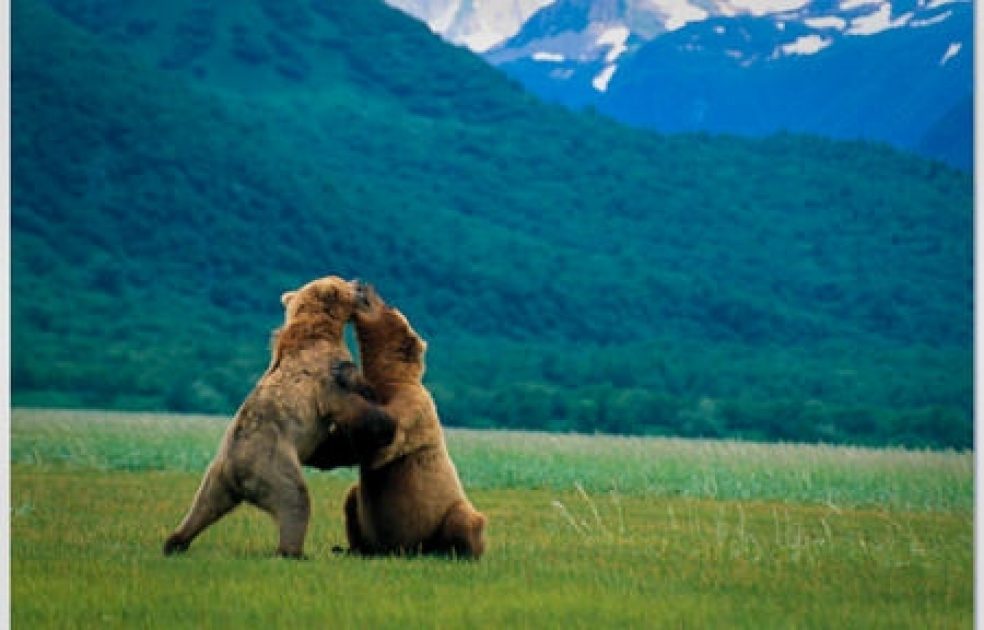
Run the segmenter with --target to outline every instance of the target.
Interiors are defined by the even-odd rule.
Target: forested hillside
[[[536,101],[469,52],[446,45],[423,26],[377,2],[103,2],[15,0],[12,5],[12,368],[14,403],[231,413],[265,366],[269,333],[281,320],[279,294],[327,272],[371,280],[430,341],[428,381],[448,424],[970,447],[972,431],[972,179],[965,174],[875,145],[782,135],[759,141],[701,135],[663,136],[623,128],[598,116],[574,114]]]

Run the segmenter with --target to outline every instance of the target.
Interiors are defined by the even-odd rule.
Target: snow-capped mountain
[[[884,141],[968,167],[972,158],[973,4],[967,0],[555,0],[495,2],[501,12],[517,16],[539,4],[510,36],[513,21],[500,21],[472,40],[455,34],[438,20],[429,19],[432,29],[465,44],[542,97],[576,107],[588,105],[625,122],[669,132],[699,130],[757,135],[787,130]],[[461,16],[477,11],[493,14],[483,3],[430,0],[390,0],[415,15],[426,16],[421,7],[451,6]]]
[[[434,31],[453,43],[464,45],[476,52],[483,52],[513,36],[531,15],[555,0],[495,0],[484,2],[477,0],[385,0],[389,4],[425,22]]]
[[[759,61],[773,61],[781,57],[814,55],[846,38],[871,36],[895,29],[921,29],[932,28],[952,18],[956,7],[970,8],[971,3],[965,0],[709,0],[690,3],[685,0],[559,0],[534,14],[517,34],[488,52],[486,57],[497,66],[525,59],[556,64],[566,60],[576,63],[596,63],[601,67],[591,80],[596,91],[604,92],[620,65],[619,58],[662,36],[711,21],[715,21],[715,35],[726,36],[728,21],[743,18],[759,18],[774,25],[776,31],[770,41],[756,40],[755,46],[771,45],[768,50],[746,51],[750,38],[742,42],[729,41],[704,42],[702,46],[718,47],[726,42],[725,53],[746,67]],[[955,56],[965,42],[953,42]],[[698,44],[690,42],[693,51],[698,51]]]

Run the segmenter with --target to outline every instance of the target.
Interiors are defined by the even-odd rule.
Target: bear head
[[[397,309],[386,304],[370,285],[358,284],[357,291],[359,295],[354,315],[363,371],[367,379],[372,383],[393,382],[420,382],[425,372],[424,356],[428,345],[414,330],[405,316]]]
[[[336,276],[327,276],[312,281],[296,290],[284,292],[281,296],[281,302],[285,310],[285,324],[288,325],[303,318],[328,318],[344,324],[350,318],[358,303],[364,300],[364,292],[360,292],[358,281],[348,281]]]

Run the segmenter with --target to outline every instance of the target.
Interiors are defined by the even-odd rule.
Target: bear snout
[[[372,309],[372,303],[377,297],[374,286],[359,279],[354,279],[352,282],[354,287],[356,299],[355,298],[356,309],[363,311],[368,311]]]

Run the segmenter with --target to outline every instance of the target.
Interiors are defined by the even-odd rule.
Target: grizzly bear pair
[[[301,471],[302,464],[324,469],[359,464],[360,480],[349,491],[344,510],[347,537],[352,553],[447,553],[476,559],[484,552],[484,517],[468,502],[448,454],[434,403],[422,382],[426,345],[399,311],[386,305],[372,289],[331,275],[282,296],[286,321],[275,337],[271,363],[230,424],[198,490],[188,514],[163,546],[165,555],[186,550],[196,536],[244,500],[270,513],[279,524],[279,555],[300,558],[310,513],[310,499]],[[343,339],[344,325],[354,319],[365,374],[360,376]]]

